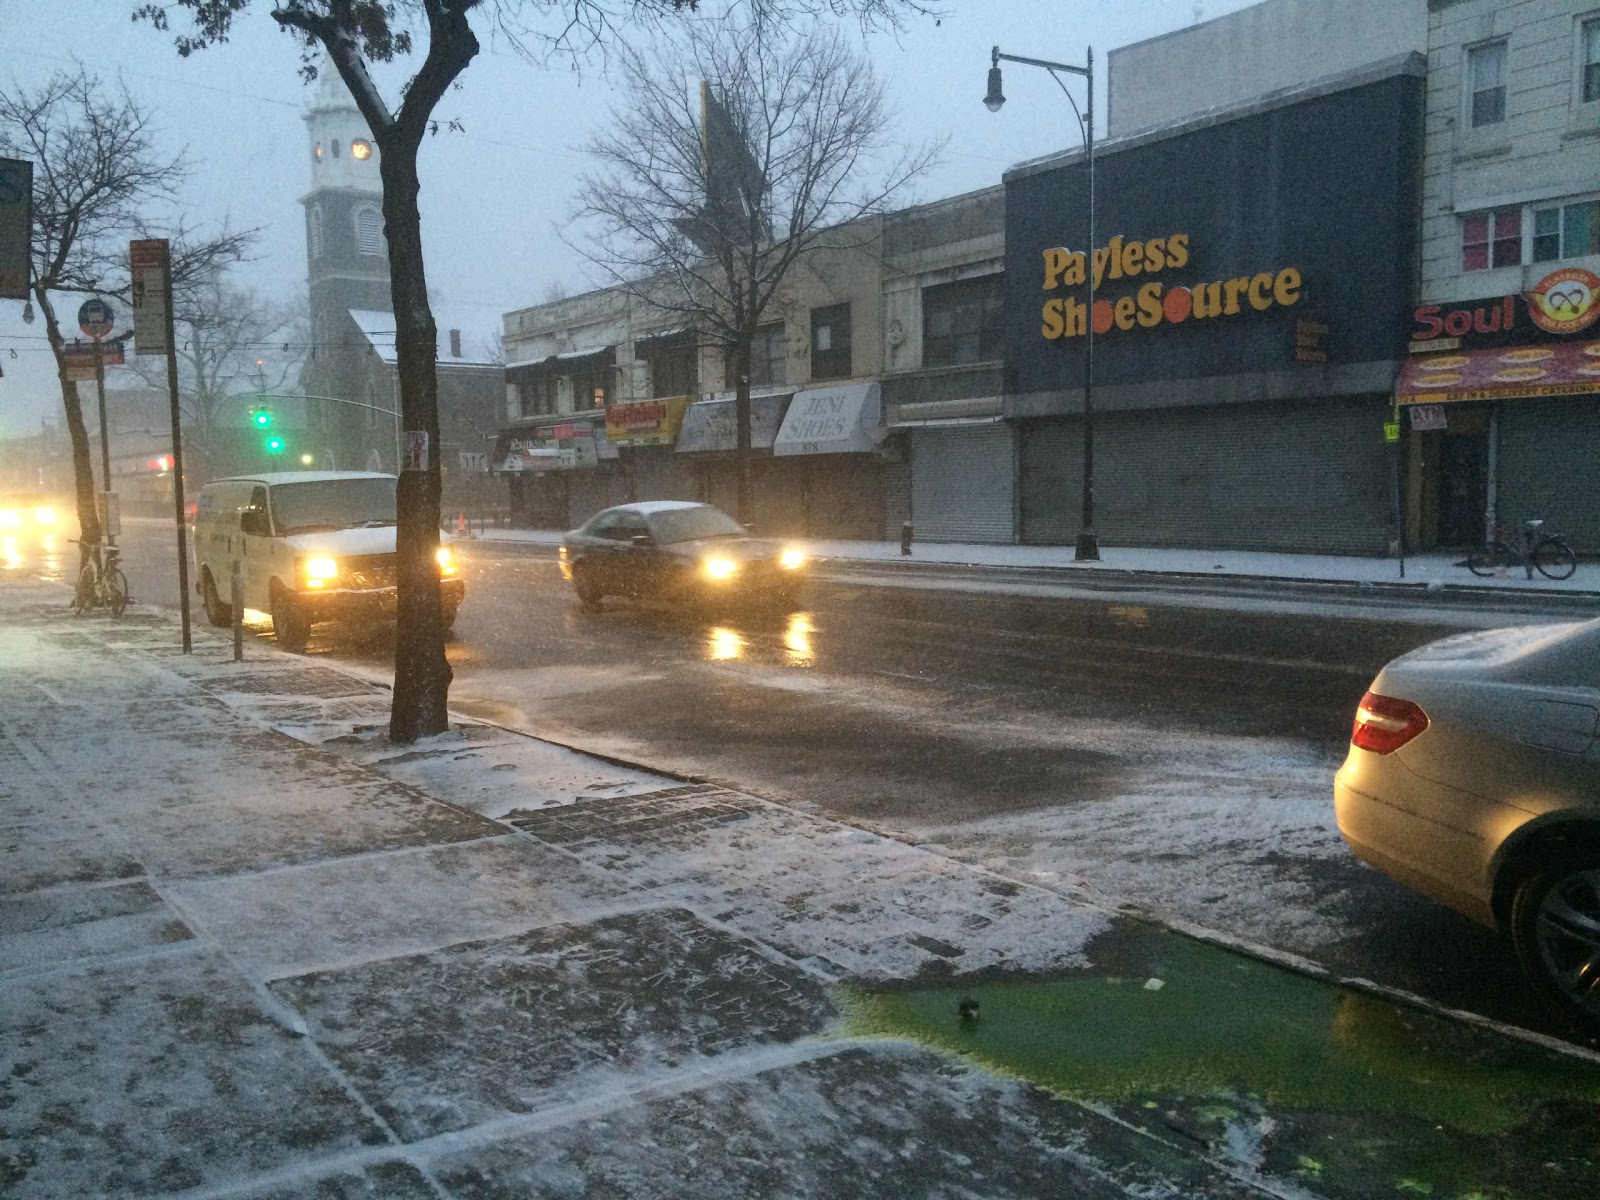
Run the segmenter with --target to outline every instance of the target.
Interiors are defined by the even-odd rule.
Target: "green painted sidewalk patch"
[[[845,1002],[849,1034],[904,1038],[941,1049],[995,1073],[1023,1079],[1280,1184],[1331,1197],[1432,1197],[1441,1200],[1576,1200],[1596,1195],[1600,1153],[1600,1068],[1503,1036],[1326,983],[1194,940],[1131,922],[1122,922],[1091,949],[1095,969],[1045,981],[997,981],[874,991],[849,988]],[[966,999],[978,1001],[977,1020],[963,1020],[957,1010]]]

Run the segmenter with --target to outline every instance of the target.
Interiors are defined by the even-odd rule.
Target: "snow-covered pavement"
[[[728,788],[686,783],[469,721],[411,748],[385,741],[389,693],[342,671],[254,644],[236,665],[228,639],[196,629],[194,654],[182,655],[171,617],[135,607],[122,621],[67,615],[65,588],[11,577],[0,584],[0,1194],[22,1197],[144,1196],[972,1196],[1223,1197],[1366,1194],[1261,1156],[1265,1130],[1295,1127],[1289,1114],[1234,1119],[1214,1144],[1131,1119],[1107,1099],[1054,1094],[906,1040],[864,1035],[850,1024],[847,985],[883,987],[1026,972],[1088,973],[1127,920],[1061,886],[1038,886]],[[1491,1058],[1519,1052],[1483,1030],[1458,1034]],[[1531,1170],[1566,1172],[1566,1151],[1545,1141]],[[1175,977],[1139,994],[1181,997],[1186,980]]]

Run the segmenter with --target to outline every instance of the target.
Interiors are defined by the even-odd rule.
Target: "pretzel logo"
[[[1568,334],[1577,332],[1589,326],[1600,316],[1600,276],[1581,268],[1567,268],[1550,274],[1540,281],[1525,296],[1532,320],[1541,328],[1553,333]]]

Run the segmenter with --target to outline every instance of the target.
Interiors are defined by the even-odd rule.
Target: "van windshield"
[[[317,529],[339,529],[367,525],[392,525],[396,523],[396,481],[392,476],[352,479],[319,480],[280,484],[272,487],[270,497],[274,527],[280,536]]]

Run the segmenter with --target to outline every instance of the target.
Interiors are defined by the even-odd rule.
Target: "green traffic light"
[[[265,444],[266,448],[269,453],[279,453],[283,451],[284,445],[282,438],[274,436],[267,439]]]
[[[252,410],[252,419],[255,425],[259,427],[264,428],[270,425],[272,420],[271,410],[263,409]]]

